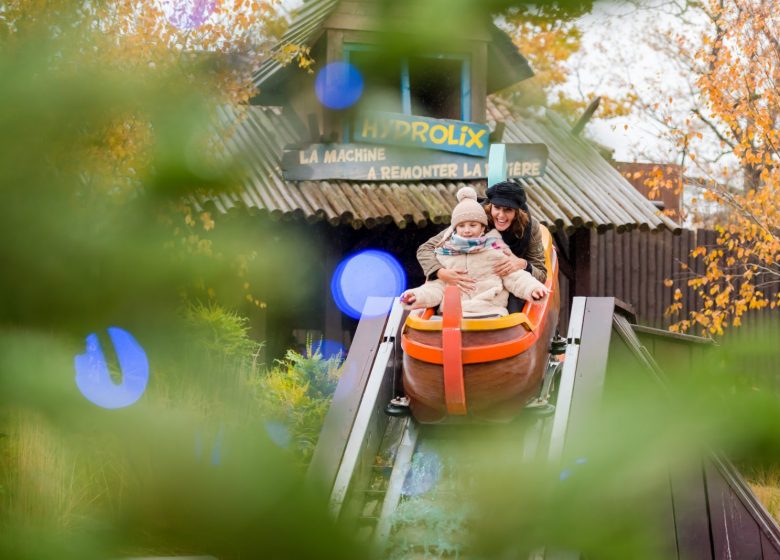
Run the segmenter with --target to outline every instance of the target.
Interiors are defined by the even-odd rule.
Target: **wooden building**
[[[614,165],[633,186],[644,196],[653,202],[657,208],[664,211],[674,222],[682,222],[683,218],[682,198],[683,184],[683,167],[678,164],[668,164],[629,162],[615,162]],[[648,185],[657,185],[654,189]]]
[[[594,238],[605,232],[681,230],[676,222],[663,215],[588,143],[574,133],[564,120],[551,111],[518,111],[491,95],[533,75],[525,59],[487,14],[458,33],[439,33],[404,19],[404,10],[392,10],[393,3],[370,1],[308,0],[295,17],[281,43],[308,47],[315,62],[313,73],[269,58],[255,76],[259,93],[250,106],[222,108],[221,117],[233,133],[226,140],[227,149],[247,153],[250,169],[241,190],[197,199],[197,205],[223,213],[251,211],[262,220],[277,220],[281,227],[298,229],[323,245],[320,282],[322,298],[311,302],[307,323],[295,326],[323,332],[327,338],[347,342],[355,323],[340,314],[327,289],[330,275],[342,256],[368,246],[394,253],[406,269],[410,286],[424,280],[414,257],[416,246],[448,224],[457,189],[468,183],[484,193],[486,176],[407,174],[354,176],[318,170],[307,181],[290,169],[288,151],[331,146],[354,146],[356,138],[366,141],[355,120],[367,103],[400,121],[420,119],[440,128],[459,122],[474,130],[487,126],[492,143],[547,146],[544,174],[518,173],[514,179],[526,188],[531,213],[553,232],[561,264],[562,302],[574,295],[591,295],[593,275],[590,251]],[[339,110],[326,108],[315,95],[315,81],[321,67],[342,60],[356,65],[364,74],[363,98],[354,108]],[[405,152],[408,157],[458,162],[465,156],[430,145]]]

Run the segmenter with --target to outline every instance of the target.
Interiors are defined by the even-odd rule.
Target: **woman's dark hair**
[[[529,214],[523,210],[512,208],[512,209],[516,210],[516,214],[510,225],[510,229],[518,238],[522,238],[526,227],[529,224],[530,218]],[[493,204],[488,202],[485,207],[487,214],[490,228],[495,226],[492,216],[492,210]]]

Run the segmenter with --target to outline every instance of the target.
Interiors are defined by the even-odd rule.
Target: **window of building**
[[[348,44],[344,46],[346,60],[357,67],[364,79],[364,93],[358,109],[378,110],[430,117],[463,120],[470,120],[470,68],[468,55],[431,55],[407,57],[394,57],[386,55],[367,45]]]
[[[359,107],[363,109],[380,110],[399,113],[404,112],[401,92],[402,86],[403,64],[401,59],[383,56],[375,49],[361,45],[350,45],[349,48],[345,47],[347,61],[355,66],[361,73],[364,83],[364,88]]]
[[[464,120],[470,120],[470,108],[464,101],[468,98],[469,76],[467,70],[467,61],[462,58],[440,56],[432,57],[412,57],[408,59],[406,66],[408,77],[408,95],[411,108],[411,114],[437,118],[442,118]]]

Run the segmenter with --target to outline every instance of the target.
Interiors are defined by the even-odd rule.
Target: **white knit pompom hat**
[[[451,226],[454,227],[463,222],[470,221],[479,222],[487,227],[488,221],[486,212],[482,205],[477,202],[477,194],[473,187],[466,186],[459,189],[456,196],[459,202],[453,210],[451,220]]]

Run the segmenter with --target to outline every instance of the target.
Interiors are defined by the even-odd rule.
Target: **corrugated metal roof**
[[[534,73],[525,57],[520,52],[509,35],[494,24],[491,24],[490,29],[491,40],[488,44],[488,57],[487,90],[488,94],[496,92],[532,77]]]
[[[327,220],[331,225],[348,224],[357,229],[392,222],[401,228],[411,225],[422,227],[430,223],[447,223],[456,201],[455,192],[468,183],[483,193],[486,181],[365,182],[343,181],[314,181],[288,182],[283,179],[280,164],[282,150],[285,145],[301,143],[304,137],[278,107],[223,107],[220,112],[224,124],[230,124],[232,132],[225,141],[228,151],[247,155],[248,173],[243,189],[210,197],[201,195],[196,200],[201,207],[212,204],[223,214],[236,206],[278,217],[296,217],[310,221]],[[580,226],[605,230],[615,228],[619,231],[639,228],[644,230],[666,228],[679,231],[680,226],[657,211],[654,205],[646,199],[586,141],[571,134],[570,128],[561,118],[550,112],[540,117],[518,117],[502,106],[489,102],[489,115],[493,121],[503,121],[506,125],[503,142],[545,143],[550,151],[545,177],[518,181],[525,186],[531,211],[543,223],[552,229],[572,230]]]
[[[289,27],[282,37],[278,45],[274,50],[275,54],[288,45],[308,47],[312,46],[323,30],[323,24],[340,0],[309,0],[295,14]],[[274,76],[285,67],[276,57],[272,56],[263,63],[253,77],[253,82],[256,88],[261,89],[263,86],[267,86]]]

